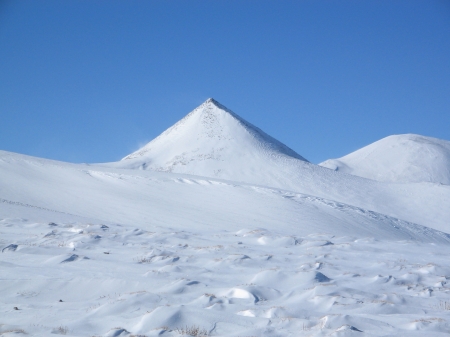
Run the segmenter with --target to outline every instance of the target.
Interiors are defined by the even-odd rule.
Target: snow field
[[[339,236],[317,233],[304,236],[286,235],[264,228],[246,228],[236,231],[222,229],[206,231],[154,227],[150,229],[118,224],[46,223],[17,218],[5,218],[0,221],[0,254],[2,299],[0,305],[0,336],[20,335],[18,330],[36,336],[63,334],[74,336],[179,336],[183,329],[197,327],[212,336],[445,336],[449,332],[450,286],[449,248],[448,244],[377,240],[367,237]]]
[[[211,227],[236,231],[248,226],[275,229],[279,232],[288,235],[294,231],[300,235],[309,235],[311,231],[341,235],[353,234],[362,237],[396,240],[411,239],[430,242],[449,242],[449,235],[417,224],[402,220],[397,216],[389,216],[361,207],[317,196],[272,188],[204,177],[129,169],[118,169],[88,165],[63,163],[8,153],[4,153],[0,160],[0,172],[9,179],[1,180],[0,214],[46,221],[56,220],[119,223],[126,225],[159,226],[175,228],[179,230],[192,229],[210,231]],[[449,222],[445,216],[450,210],[444,206],[447,195],[450,199],[450,185],[447,193],[446,186],[439,186],[437,190],[432,188],[425,194],[426,186],[420,189],[424,195],[419,195],[419,187],[402,186],[398,189],[409,197],[395,197],[395,190],[390,193],[383,193],[376,198],[377,203],[401,210],[404,203],[408,205],[407,211],[413,214],[422,214],[423,222],[435,225],[442,220],[442,227]],[[343,185],[340,194],[352,195],[352,189],[359,191],[359,198],[370,199],[370,194],[379,191],[382,187],[365,190],[365,186],[350,182]],[[340,187],[332,184],[323,186],[316,184],[316,192],[329,192]]]

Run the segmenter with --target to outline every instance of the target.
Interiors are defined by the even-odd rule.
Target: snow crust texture
[[[444,140],[411,134],[389,136],[345,156],[341,158],[328,160],[320,164],[320,165],[334,170],[384,182],[425,182],[438,183],[450,185],[450,142]]]
[[[447,336],[449,331],[450,271],[447,261],[449,245],[439,246],[409,241],[389,242],[351,236],[336,236],[324,234],[284,235],[262,228],[244,228],[238,231],[216,230],[205,232],[192,229],[180,231],[169,228],[143,228],[115,224],[65,223],[40,223],[18,218],[1,220],[1,247],[5,247],[0,255],[2,300],[0,304],[1,316],[0,335],[5,336],[49,336],[55,334],[76,336],[183,336],[187,330],[201,332],[203,336]],[[9,242],[16,242],[16,249],[8,249]]]

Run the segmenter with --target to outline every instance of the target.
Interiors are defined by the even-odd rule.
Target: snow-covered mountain
[[[450,185],[450,141],[444,140],[412,134],[401,134],[387,137],[338,159],[330,159],[319,165],[338,171],[384,182],[426,182],[446,184]]]
[[[411,185],[399,187],[395,184],[380,184],[376,181],[366,179],[332,170],[308,162],[304,158],[212,99],[209,99],[176,124],[139,150],[114,163],[100,164],[105,167],[127,169],[136,169],[189,174],[203,177],[224,179],[232,181],[292,191],[316,196],[370,210],[440,230],[447,231],[450,214],[450,190],[441,186],[419,186]]]
[[[307,336],[447,336],[449,329],[448,314],[450,299],[448,256],[450,252],[450,185],[424,183],[394,183],[371,180],[315,165],[213,100],[208,100],[185,118],[140,150],[115,163],[97,164],[71,164],[0,151],[0,335],[6,337],[27,334],[34,336],[54,335],[118,337],[147,336],[266,336],[270,337]]]
[[[265,174],[272,174],[277,171],[284,161],[289,160],[306,161],[304,158],[288,147],[265,133],[216,101],[210,98],[156,138],[137,151],[125,157],[118,166],[125,168],[133,168],[148,169],[159,171],[192,174],[202,176],[247,181],[251,177],[256,175],[265,180]]]

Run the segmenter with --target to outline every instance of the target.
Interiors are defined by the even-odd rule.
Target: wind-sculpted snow
[[[77,336],[181,336],[188,330],[207,336],[446,336],[449,330],[450,290],[449,246],[407,241],[384,241],[350,235],[340,236],[312,232],[308,235],[298,235],[294,228],[289,236],[267,228],[250,226],[239,230],[213,229],[206,231],[189,228],[182,230],[149,226],[68,222],[41,223],[23,219],[2,218],[0,222],[0,264],[1,268],[0,335],[5,336],[48,336],[54,334]]]
[[[389,136],[345,156],[341,158],[328,160],[319,165],[342,172],[380,181],[395,182],[426,182],[446,184],[450,185],[450,142],[444,140],[411,134]]]

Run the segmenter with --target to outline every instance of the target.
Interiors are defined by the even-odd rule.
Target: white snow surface
[[[267,172],[277,171],[277,162],[281,162],[287,158],[305,161],[305,159],[288,147],[265,133],[261,130],[243,119],[216,101],[211,98],[195,109],[185,117],[139,150],[125,157],[118,165],[119,167],[149,169],[158,171],[182,173],[221,178],[248,181],[248,177],[255,175],[263,175]],[[263,164],[265,169],[260,169]]]
[[[448,336],[450,304],[450,223],[450,186],[431,183],[398,183],[380,182],[330,170],[310,163],[288,148],[210,99],[130,159],[102,165],[71,164],[0,151],[0,336],[148,336]],[[213,109],[214,133],[204,135],[204,110]],[[195,154],[217,153],[218,157],[200,157]],[[184,165],[174,160],[181,152]]]
[[[402,134],[389,136],[338,159],[330,159],[318,165],[338,171],[384,182],[426,182],[446,184],[450,185],[450,141],[444,140],[412,134]]]
[[[443,231],[449,232],[450,206],[450,187],[423,182],[419,184],[387,184],[336,171],[310,163],[286,146],[277,141],[212,99],[208,100],[180,121],[142,148],[118,162],[100,165],[115,168],[140,169],[191,174],[203,177],[227,179],[237,182],[277,188],[316,196],[341,202],[381,213]]]
[[[450,187],[422,182],[417,184],[382,183],[335,171],[308,162],[304,158],[212,99],[210,98],[180,121],[142,148],[118,162],[100,165],[112,168],[140,169],[167,172],[182,173],[204,177],[225,179],[237,182],[270,187],[307,194],[348,204],[374,211],[443,231],[449,232],[450,204]]]

